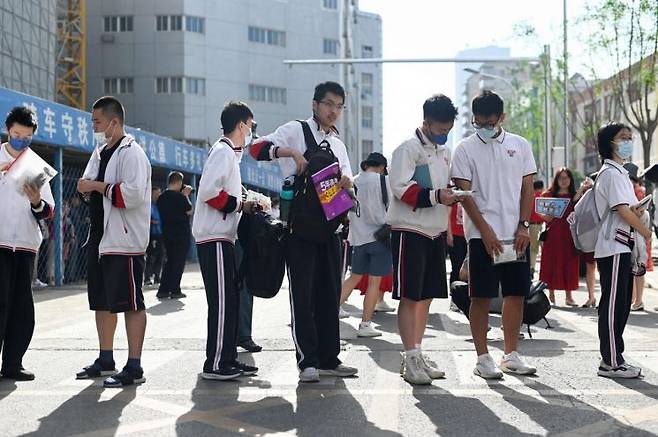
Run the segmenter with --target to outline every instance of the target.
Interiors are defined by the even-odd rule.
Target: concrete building
[[[56,34],[56,0],[1,0],[0,5],[0,61],[0,86],[43,98],[52,100],[55,94]]]
[[[130,124],[143,129],[201,146],[214,142],[220,134],[219,115],[224,102],[233,99],[246,100],[254,110],[261,134],[269,132],[288,120],[310,117],[313,88],[317,83],[327,80],[341,81],[340,67],[330,65],[284,66],[283,59],[337,58],[341,56],[340,21],[342,0],[125,0],[115,2],[88,0],[88,93],[89,105],[98,95],[115,94],[126,104]],[[358,100],[362,106],[348,111],[354,119],[359,114],[358,124],[351,122],[351,127],[362,127],[348,146],[355,169],[364,149],[382,150],[382,85],[381,66],[364,66],[354,70],[354,87],[359,89]],[[356,11],[353,27],[355,57],[366,51],[373,56],[381,56],[381,20],[378,16]]]

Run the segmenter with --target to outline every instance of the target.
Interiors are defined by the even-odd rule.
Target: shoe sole
[[[216,380],[223,381],[235,379],[243,375],[243,373],[242,372],[230,375],[220,375],[213,373],[207,373],[203,372],[205,373],[201,373],[201,378],[207,380]]]
[[[144,377],[140,378],[134,379],[132,384],[127,384],[125,385],[120,383],[118,384],[108,384],[104,383],[103,386],[105,388],[120,388],[127,387],[135,385],[139,385],[145,383],[146,379]]]
[[[343,373],[335,372],[331,370],[319,370],[319,375],[322,376],[333,376],[343,378],[351,377],[357,375],[358,372],[348,373]]]
[[[404,381],[412,385],[430,385],[432,384],[432,380],[431,378],[427,381],[411,381],[406,378],[403,376]]]
[[[529,370],[523,371],[514,369],[506,368],[502,366],[500,366],[501,370],[505,373],[511,374],[522,375],[528,376],[529,375],[533,375],[537,373],[536,369]]]
[[[99,378],[113,376],[117,374],[118,372],[117,370],[114,370],[110,371],[101,371],[99,376],[90,376],[86,375],[82,376],[76,375],[76,380],[96,379]]]
[[[254,376],[256,375],[258,371],[257,370],[255,371],[243,371],[241,375],[239,376]]]
[[[242,348],[245,351],[251,353],[257,353],[262,351],[262,348],[258,349],[248,349],[244,347],[240,346],[238,347]]]
[[[608,374],[604,372],[598,371],[597,370],[597,375],[603,377],[611,379],[636,379],[641,377],[641,372],[636,375],[630,375],[612,374]]]
[[[357,337],[364,338],[369,338],[378,337],[382,336],[382,333],[377,332],[379,333],[366,334],[362,334],[357,332]]]
[[[487,375],[481,373],[477,368],[472,371],[475,375],[487,380],[503,379],[503,374]]]
[[[299,377],[299,381],[305,383],[316,383],[320,382],[320,380],[319,376],[316,378],[307,378]]]

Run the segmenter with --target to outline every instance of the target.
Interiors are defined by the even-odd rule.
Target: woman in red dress
[[[546,238],[543,244],[540,268],[540,280],[548,284],[550,302],[555,303],[554,290],[566,290],[566,306],[578,306],[573,299],[572,291],[579,288],[579,255],[574,245],[569,226],[566,219],[573,210],[576,202],[582,195],[582,188],[576,192],[574,177],[568,168],[560,168],[556,173],[552,184],[549,189],[544,193],[543,197],[565,198],[570,199],[570,203],[561,218],[554,218],[547,216],[542,216],[546,224]]]

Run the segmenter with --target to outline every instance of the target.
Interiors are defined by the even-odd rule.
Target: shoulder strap
[[[386,184],[386,177],[383,173],[380,176],[380,183],[382,195],[382,200],[386,210],[389,206],[389,201]]]
[[[312,131],[309,125],[306,121],[302,120],[296,120],[301,124],[305,141],[306,148],[312,151],[312,152],[316,151],[320,148],[316,141]]]

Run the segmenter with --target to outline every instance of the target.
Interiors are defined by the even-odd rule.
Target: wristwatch
[[[530,225],[529,221],[525,220],[524,221],[520,221],[519,224],[520,225],[522,225],[525,229],[529,229]]]

